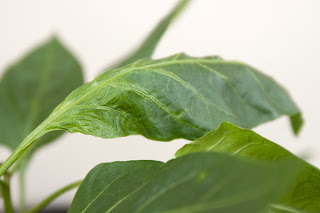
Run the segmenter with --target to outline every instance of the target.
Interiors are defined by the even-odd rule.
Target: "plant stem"
[[[41,124],[25,138],[22,142],[14,151],[9,157],[0,167],[0,178],[10,167],[33,143],[36,140],[46,133],[45,128],[49,120],[46,120]]]
[[[25,213],[26,211],[26,202],[25,197],[26,193],[25,188],[25,175],[27,164],[27,163],[25,160],[20,166],[19,173],[19,177],[20,193],[20,197],[19,204],[20,213]]]
[[[2,194],[4,202],[4,209],[6,213],[14,213],[11,201],[10,188],[10,181],[9,177],[5,177],[7,176],[4,177],[5,181],[0,180],[0,185],[2,190]]]
[[[40,203],[29,211],[27,212],[30,213],[36,213],[43,209],[45,207],[51,202],[58,197],[64,193],[77,187],[82,183],[82,180],[81,180],[68,185],[62,188],[51,195],[45,199]]]

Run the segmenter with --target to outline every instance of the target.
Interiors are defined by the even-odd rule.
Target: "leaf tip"
[[[290,117],[291,124],[294,134],[297,135],[299,134],[303,125],[304,121],[302,117],[302,114],[300,113],[296,113],[298,114],[295,114],[291,116]]]
[[[49,41],[50,42],[56,42],[60,43],[60,40],[58,35],[54,33],[50,36]]]

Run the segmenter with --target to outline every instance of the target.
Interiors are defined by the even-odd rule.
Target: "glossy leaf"
[[[233,122],[241,126],[250,128],[262,123],[276,118],[285,114],[292,116],[300,113],[285,91],[272,80],[249,66],[238,62],[225,61],[217,57],[195,58],[179,54],[171,57],[159,60],[145,59],[119,69],[110,70],[98,76],[95,80],[80,87],[67,97],[53,112],[45,123],[41,132],[61,129],[71,132],[79,132],[104,138],[111,138],[139,134],[151,139],[166,141],[178,138],[195,139],[216,128],[221,123],[225,121]]]
[[[125,59],[116,65],[115,67],[121,67],[125,65],[129,64],[139,59],[146,58],[151,58],[152,55],[155,49],[161,38],[169,26],[175,19],[183,10],[190,1],[191,0],[182,0],[155,28],[145,40],[138,49]]]
[[[82,71],[80,66],[76,59],[68,52],[55,37],[30,52],[17,62],[9,67],[4,74],[1,80],[0,85],[0,143],[7,145],[10,149],[15,149],[27,135],[43,121],[52,111],[70,92],[83,83]],[[39,141],[38,145],[52,140],[59,136],[63,132],[59,131],[48,134]]]
[[[311,213],[320,212],[320,171],[318,169],[299,158],[280,146],[262,137],[251,130],[243,129],[229,123],[222,123],[217,129],[198,139],[191,143],[186,145],[177,152],[175,156],[181,156],[195,152],[220,152],[227,153],[252,159],[269,160],[276,160],[286,158],[290,158],[295,159],[303,165],[302,169],[290,190],[277,204],[272,206],[271,212],[277,212],[281,213],[288,212],[298,212]]]
[[[196,153],[172,160],[162,165],[158,162],[146,161],[106,163],[98,166],[91,170],[79,188],[69,209],[69,213],[82,212],[102,212],[115,213],[130,212],[139,213],[162,212],[170,213],[219,212],[237,213],[242,212],[259,212],[264,209],[269,202],[276,199],[288,185],[294,176],[296,168],[290,168],[289,164],[272,165],[244,160],[229,155],[214,153]],[[153,169],[144,169],[148,166]]]
[[[73,202],[72,203],[69,212],[97,212],[109,209],[118,202],[126,195],[138,189],[142,184],[146,182],[153,173],[158,170],[163,163],[155,161],[129,161],[127,162],[117,162],[101,164],[92,169],[82,183]]]

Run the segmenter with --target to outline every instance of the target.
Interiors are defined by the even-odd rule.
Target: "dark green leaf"
[[[0,143],[6,145],[14,150],[28,134],[44,120],[61,101],[74,89],[82,84],[83,80],[81,68],[76,59],[61,45],[57,39],[54,38],[30,52],[20,60],[8,68],[1,79],[0,86]],[[40,144],[50,141],[61,135],[62,131],[50,133],[41,139]]]
[[[114,67],[121,67],[125,65],[129,64],[139,59],[146,58],[150,58],[152,55],[155,49],[161,38],[169,26],[173,21],[182,11],[190,1],[191,0],[182,0],[163,20],[159,23],[151,33],[145,40],[141,46],[133,53],[127,58],[122,61],[116,66]]]
[[[152,173],[158,170],[163,163],[155,161],[130,161],[128,162],[117,162],[101,164],[92,169],[82,183],[70,208],[69,212],[104,212],[103,210],[109,209],[118,202],[124,198],[122,197],[138,189],[144,182],[146,182]]]
[[[294,164],[268,164],[249,161],[223,154],[213,153],[196,153],[172,160],[162,165],[158,162],[146,161],[120,162],[101,164],[90,171],[78,190],[69,209],[69,213],[89,212],[120,213],[148,213],[152,212],[181,213],[209,212],[222,213],[255,213],[265,209],[268,203],[273,201],[279,196],[292,180],[296,172],[296,168],[289,168]]]
[[[80,87],[67,97],[54,111],[43,125],[42,131],[49,131],[62,129],[71,132],[79,132],[104,138],[111,138],[130,135],[139,134],[151,139],[166,141],[178,138],[195,139],[216,128],[221,123],[225,121],[233,122],[240,126],[250,128],[283,115],[294,115],[299,113],[298,109],[288,96],[286,92],[270,78],[260,73],[253,68],[242,63],[223,60],[217,57],[194,58],[179,54],[171,57],[159,60],[145,59],[119,69],[113,69],[102,74],[93,81]]]
[[[229,123],[222,123],[217,129],[198,139],[192,143],[186,145],[177,152],[176,157],[195,152],[203,152],[207,151],[228,153],[253,159],[270,160],[276,160],[286,158],[292,158],[301,162],[303,169],[299,174],[294,184],[290,190],[278,203],[279,204],[273,206],[273,212],[300,212],[311,213],[320,212],[320,171],[316,168],[299,158],[280,146],[262,137],[251,130],[243,129]]]

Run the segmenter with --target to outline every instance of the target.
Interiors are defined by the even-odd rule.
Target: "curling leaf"
[[[30,52],[17,62],[9,67],[4,74],[1,80],[0,85],[0,143],[7,145],[10,149],[15,149],[28,134],[44,120],[52,111],[70,92],[83,83],[82,71],[80,66],[76,59],[62,45],[55,37]],[[50,141],[61,135],[62,131],[50,133],[41,139],[38,144],[42,144]]]
[[[159,212],[174,213],[181,212],[185,213],[206,212],[222,213],[257,212],[264,210],[268,203],[273,201],[282,193],[295,176],[296,168],[288,166],[294,164],[267,164],[249,161],[223,154],[215,153],[195,153],[172,160],[162,165],[158,162],[148,161],[118,162],[101,164],[90,171],[80,186],[72,202],[69,213],[80,212],[97,213],[101,212],[116,213],[129,212],[140,213]]]
[[[84,84],[68,96],[53,112],[43,124],[41,134],[54,130],[66,130],[70,132],[79,132],[104,138],[111,138],[139,134],[151,139],[166,141],[178,138],[195,139],[216,128],[221,123],[225,121],[233,122],[243,127],[251,128],[262,123],[276,118],[284,114],[293,115],[299,114],[298,109],[281,87],[270,78],[260,73],[253,68],[242,63],[230,61],[225,61],[217,57],[195,58],[181,54],[158,60],[145,59],[119,69],[110,70],[97,77],[94,81]]]
[[[225,122],[220,125],[217,129],[198,139],[193,142],[182,147],[176,154],[176,156],[181,156],[195,152],[220,152],[227,153],[252,159],[269,160],[275,161],[279,159],[290,158],[297,160],[302,164],[302,169],[288,193],[276,204],[271,207],[270,212],[284,213],[289,212],[298,212],[311,213],[320,212],[320,170],[299,158],[280,146],[266,139],[250,130],[240,128],[232,124]]]
[[[129,57],[120,62],[116,67],[121,67],[125,65],[129,64],[139,59],[146,58],[150,58],[152,55],[155,49],[161,38],[169,26],[175,19],[183,10],[190,1],[191,0],[182,0],[155,28],[136,51],[132,53]]]

